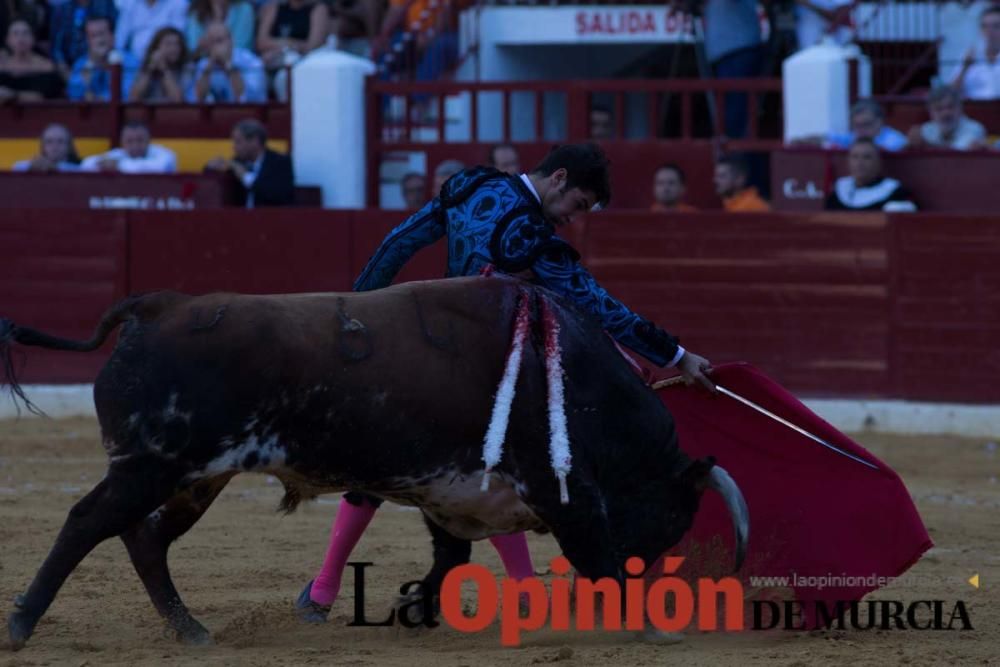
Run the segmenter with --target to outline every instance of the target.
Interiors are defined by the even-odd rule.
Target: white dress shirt
[[[968,150],[975,144],[981,142],[985,144],[987,137],[987,133],[983,125],[963,115],[960,119],[953,135],[947,140],[943,137],[940,126],[932,121],[928,121],[921,126],[920,132],[924,141],[933,146],[940,146],[960,150]]]
[[[85,158],[81,165],[81,171],[99,171],[99,163],[104,160],[115,160],[118,164],[118,171],[131,174],[156,173],[175,173],[177,169],[176,155],[170,149],[154,144],[149,144],[146,155],[141,157],[131,157],[121,148],[115,148],[105,153]]]
[[[247,169],[242,178],[242,183],[247,191],[246,204],[246,208],[250,209],[254,208],[254,198],[252,188],[256,180],[260,173],[266,152],[266,148],[260,154],[253,164]]]
[[[971,100],[989,100],[1000,99],[1000,54],[991,62],[987,59],[984,41],[980,40],[972,51],[973,61],[962,80],[962,92],[963,98]],[[952,77],[953,81],[961,71],[963,65],[960,64]]]

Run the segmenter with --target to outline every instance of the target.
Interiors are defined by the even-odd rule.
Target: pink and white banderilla
[[[551,464],[559,481],[561,504],[568,504],[569,498],[566,479],[571,469],[572,460],[566,420],[561,347],[559,341],[560,327],[554,311],[544,296],[540,301],[544,336],[545,359],[548,393],[548,408],[550,427],[550,452]],[[499,385],[491,419],[484,443],[483,459],[486,465],[481,490],[488,490],[491,471],[500,461],[522,359],[524,343],[529,330],[530,320],[528,292],[522,290],[519,299],[513,336],[507,356],[504,373]]]

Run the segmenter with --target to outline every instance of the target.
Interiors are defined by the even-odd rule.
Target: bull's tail
[[[37,330],[19,326],[9,319],[0,318],[0,362],[3,372],[0,384],[7,384],[16,408],[20,414],[19,400],[28,411],[41,416],[43,412],[27,398],[17,379],[17,369],[12,356],[13,350],[13,343],[50,349],[83,352],[93,351],[101,346],[113,330],[132,315],[132,310],[143,297],[135,296],[122,300],[106,312],[89,340],[79,341],[56,337]]]
[[[747,550],[749,534],[749,513],[747,505],[742,493],[730,475],[722,468],[716,465],[711,468],[707,482],[708,487],[720,493],[731,516],[734,525],[736,546],[735,570],[738,571],[742,566]]]

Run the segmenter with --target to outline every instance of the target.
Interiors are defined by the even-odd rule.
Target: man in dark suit
[[[233,130],[234,159],[215,158],[206,165],[206,171],[229,172],[238,183],[237,189],[240,194],[240,204],[250,208],[294,205],[295,196],[293,168],[289,157],[266,148],[267,135],[264,127],[258,120],[248,119],[238,123]]]

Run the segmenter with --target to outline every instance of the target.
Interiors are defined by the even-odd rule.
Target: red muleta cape
[[[660,388],[657,393],[675,418],[680,447],[691,457],[715,456],[718,465],[727,470],[744,494],[750,513],[750,534],[746,561],[737,575],[744,585],[746,629],[752,622],[752,600],[802,600],[802,614],[808,627],[815,627],[817,600],[833,610],[837,601],[855,601],[882,585],[876,581],[855,581],[853,586],[816,581],[811,585],[796,584],[791,577],[845,576],[850,577],[899,577],[933,544],[902,480],[891,468],[818,416],[770,378],[746,363],[718,365],[710,376],[717,383],[841,449],[878,466],[877,471],[830,450],[732,398],[679,384]],[[692,529],[670,554],[687,557],[679,574],[693,583],[698,576],[717,578],[733,575],[734,533],[731,520],[719,493],[705,492]],[[751,577],[788,577],[787,583],[753,581]],[[658,562],[649,575],[658,577],[663,570]]]

